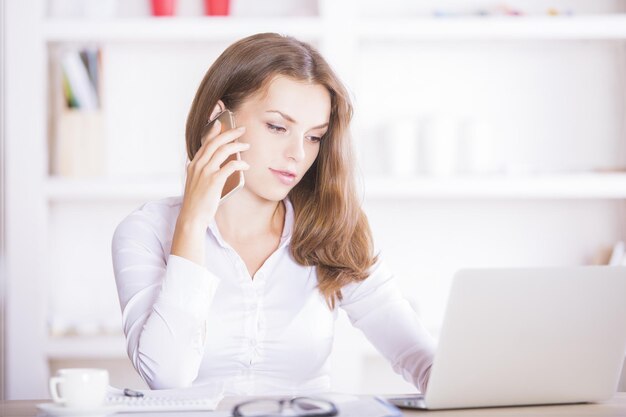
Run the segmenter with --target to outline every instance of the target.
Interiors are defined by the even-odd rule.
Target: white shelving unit
[[[580,50],[583,65],[589,56],[606,58],[608,69],[615,63],[626,66],[622,52],[626,39],[626,10],[620,2],[604,2],[600,14],[556,17],[459,17],[442,19],[421,16],[373,17],[361,11],[368,3],[320,0],[320,16],[285,18],[126,18],[90,21],[45,18],[44,0],[29,10],[18,0],[9,0],[8,21],[13,15],[23,23],[9,27],[10,34],[26,39],[20,51],[8,48],[8,59],[15,58],[8,73],[7,86],[21,78],[39,80],[21,90],[45,104],[48,53],[55,48],[87,44],[105,47],[105,86],[109,101],[128,95],[130,103],[147,92],[149,86],[136,81],[133,65],[154,62],[168,52],[192,69],[178,77],[186,81],[179,97],[163,106],[184,107],[180,114],[171,115],[178,124],[192,99],[189,95],[212,60],[232,41],[252,33],[270,31],[290,34],[318,46],[347,84],[355,99],[355,132],[367,131],[381,106],[380,118],[386,120],[394,108],[426,108],[410,82],[406,84],[404,103],[396,103],[395,72],[403,66],[402,56],[419,63],[423,52],[430,58],[472,59],[464,48],[476,44],[496,45],[508,54],[544,58],[540,50],[547,44],[555,51],[562,47],[572,57]],[[431,177],[397,177],[368,172],[362,178],[363,195],[375,236],[400,278],[402,287],[416,302],[429,328],[437,329],[450,275],[458,265],[471,266],[478,264],[501,265],[586,263],[596,247],[625,237],[622,213],[626,192],[626,173],[599,173],[595,168],[623,168],[624,128],[620,121],[626,113],[624,92],[618,88],[626,75],[617,71],[592,77],[577,72],[581,80],[593,80],[616,115],[606,123],[609,139],[586,134],[590,149],[596,145],[601,156],[596,157],[572,138],[572,148],[581,169],[518,175]],[[48,139],[42,125],[32,124],[22,131],[9,129],[9,160],[13,160],[6,177],[15,184],[6,199],[13,202],[6,222],[36,239],[34,243],[14,234],[7,236],[12,261],[8,332],[8,396],[17,398],[46,396],[47,362],[52,359],[126,358],[124,342],[120,335],[51,337],[46,334],[49,299],[63,270],[63,263],[82,265],[78,254],[66,253],[55,259],[56,269],[49,266],[56,247],[68,247],[61,231],[79,228],[102,215],[113,225],[141,202],[181,193],[184,184],[172,173],[136,177],[116,173],[98,178],[62,178],[49,175],[46,166]],[[364,344],[362,336],[342,325],[337,335],[339,362],[357,371],[339,382],[338,387],[359,390],[359,355],[340,346]],[[552,120],[535,111],[529,117],[540,126],[557,129],[566,123],[582,123],[575,103],[564,102],[549,108]],[[28,110],[26,98],[8,95],[7,107],[14,109],[15,120],[45,122],[50,110],[43,104]],[[128,126],[123,113],[134,108],[114,109],[110,101],[103,106],[110,125]],[[146,145],[152,131],[137,131],[118,138],[119,126],[109,138],[119,143],[141,141]],[[85,244],[100,252],[111,236],[94,236],[107,228],[86,231]],[[127,62],[130,82],[138,83],[137,91],[127,91],[119,79]],[[527,85],[549,92],[551,79],[530,78]],[[152,68],[154,77],[165,77],[182,67]],[[593,98],[594,85],[580,83],[580,97]],[[378,88],[389,84],[394,100],[388,104]],[[26,317],[32,332],[26,335],[20,328],[20,317]],[[380,63],[371,55],[382,49],[391,53]],[[102,253],[95,267],[103,269],[111,253]],[[486,230],[482,244],[474,242],[481,227]],[[113,279],[108,270],[97,270],[100,279]],[[37,168],[25,174],[23,168],[34,160]],[[361,353],[370,360],[373,350],[367,345]],[[496,111],[485,106],[482,113],[495,117]],[[531,234],[535,223],[546,235]],[[440,82],[449,84],[448,73],[442,71]],[[505,75],[493,73],[494,83],[505,79]],[[33,255],[42,262],[37,265],[28,263]],[[505,91],[499,91],[503,102],[509,99]],[[528,146],[544,137],[530,137]],[[159,123],[174,123],[156,115]],[[527,155],[539,155],[536,145]],[[423,61],[424,67],[438,60]],[[357,147],[365,144],[356,136]],[[423,256],[423,266],[414,264]],[[369,160],[360,160],[367,169]]]

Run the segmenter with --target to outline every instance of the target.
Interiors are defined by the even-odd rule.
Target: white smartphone
[[[235,128],[234,114],[227,109],[220,113],[213,119],[206,124],[202,131],[201,142],[202,144],[206,139],[208,134],[216,120],[219,120],[221,124],[221,129],[220,133],[231,129]],[[242,171],[236,171],[227,178],[221,194],[220,204],[226,199],[244,186],[244,176]],[[242,160],[239,151],[237,153],[230,155],[221,166],[223,166],[230,161],[235,160]]]

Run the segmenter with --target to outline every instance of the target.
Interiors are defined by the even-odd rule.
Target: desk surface
[[[494,417],[498,416],[505,417],[539,417],[544,416],[556,417],[560,416],[575,417],[626,417],[626,393],[617,393],[614,398],[606,402],[589,404],[538,406],[512,407],[501,408],[431,411],[404,411],[405,417],[430,415],[434,417],[474,417],[481,416]],[[38,415],[37,404],[46,400],[12,400],[0,402],[0,417],[33,417]],[[230,410],[233,404],[244,399],[241,397],[227,397],[220,404],[217,410]],[[143,417],[152,416],[165,417],[180,416],[180,413],[141,413]],[[197,413],[185,413],[186,417]],[[208,413],[202,413],[203,417],[209,417]],[[124,414],[136,417],[140,414]]]

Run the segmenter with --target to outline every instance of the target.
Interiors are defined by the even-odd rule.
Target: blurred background
[[[185,119],[200,80],[213,61],[229,44],[252,33],[269,31],[292,35],[318,47],[348,87],[355,109],[352,137],[358,154],[360,190],[379,250],[396,274],[402,290],[435,338],[439,333],[451,278],[459,268],[621,264],[624,251],[626,182],[625,116],[626,0],[386,0],[2,0],[2,64],[0,209],[0,395],[10,399],[47,397],[47,377],[60,367],[91,366],[108,368],[113,386],[144,387],[127,358],[109,248],[114,227],[129,213],[146,201],[182,193],[186,158],[184,140]],[[341,313],[332,358],[334,390],[364,393],[396,393],[413,391]]]

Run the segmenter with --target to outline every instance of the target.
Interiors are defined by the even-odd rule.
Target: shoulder
[[[182,196],[170,197],[144,203],[128,215],[119,223],[114,232],[113,243],[120,239],[127,238],[136,238],[140,239],[144,236],[150,236],[155,237],[160,240],[170,238],[180,211],[182,202]]]
[[[351,283],[341,289],[343,300],[341,304],[345,306],[360,300],[375,297],[384,297],[395,296],[398,289],[394,275],[384,260],[380,252],[378,252],[376,263],[369,269],[367,278],[362,281]]]

